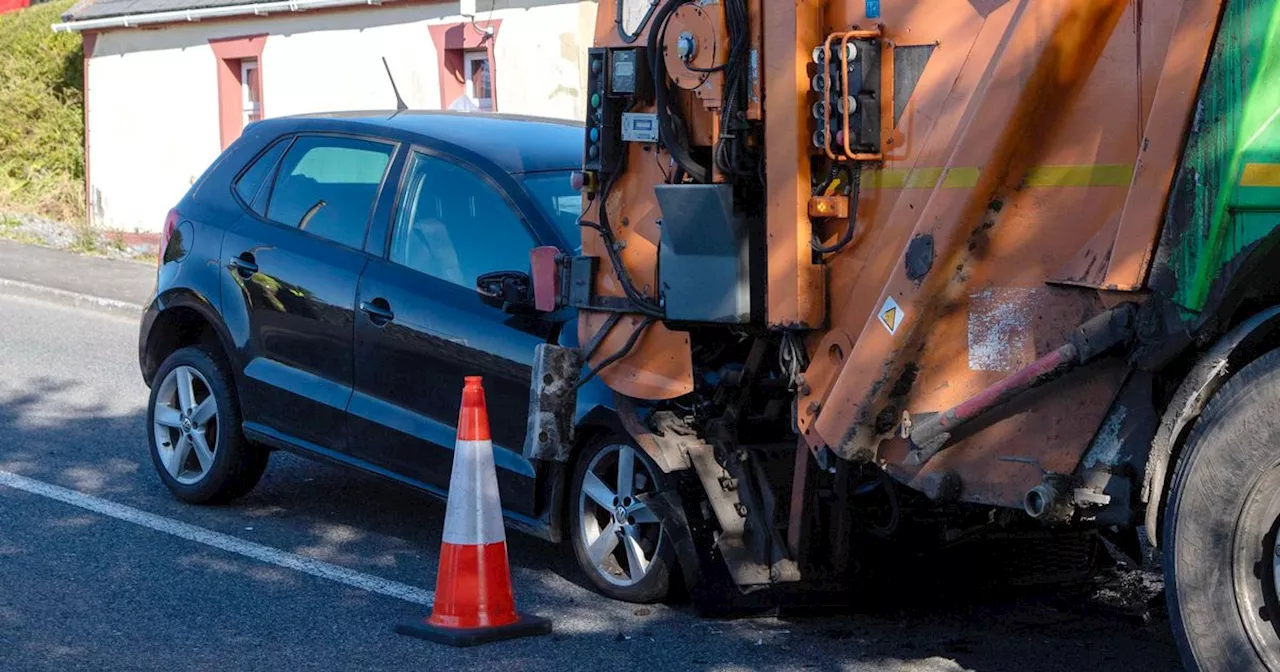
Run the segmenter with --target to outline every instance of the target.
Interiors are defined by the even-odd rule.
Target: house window
[[[240,60],[240,78],[243,115],[243,123],[246,127],[250,123],[262,120],[263,116],[262,107],[262,94],[260,72],[257,59],[248,58]]]
[[[483,110],[493,110],[492,70],[488,50],[474,50],[465,52],[464,56],[465,74],[465,88],[467,97],[478,107]]]
[[[500,31],[501,20],[471,21],[427,26],[438,56],[441,108],[456,111],[499,111],[500,103],[497,94],[500,84],[494,54]]]

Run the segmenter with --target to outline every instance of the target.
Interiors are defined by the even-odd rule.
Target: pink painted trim
[[[441,109],[448,109],[452,103],[465,94],[465,65],[464,52],[486,48],[490,66],[490,83],[493,95],[493,111],[498,112],[498,71],[493,49],[500,31],[501,18],[490,21],[463,22],[433,25],[428,27],[438,57]],[[483,31],[492,28],[492,35],[486,35]]]
[[[216,60],[219,107],[219,125],[221,145],[223,150],[238,138],[243,129],[243,114],[241,92],[241,75],[240,60],[245,59],[257,59],[259,87],[264,80],[264,66],[262,55],[268,35],[254,35],[231,38],[210,39],[209,43],[214,52]],[[265,116],[265,92],[259,92],[263,102],[263,110]]]

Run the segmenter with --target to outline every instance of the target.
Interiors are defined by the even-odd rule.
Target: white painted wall
[[[428,25],[462,21],[457,3],[399,5],[389,2],[379,7],[326,13],[301,13],[243,20],[225,20],[142,29],[116,29],[100,34],[90,63],[87,89],[91,217],[96,225],[110,230],[158,232],[168,211],[220,152],[216,60],[208,39],[268,34],[262,58],[264,108],[267,117],[326,111],[392,109],[396,103],[381,60],[385,56],[405,102],[414,109],[440,109],[437,54]],[[585,53],[591,43],[596,6],[593,0],[480,0],[478,20],[502,19],[494,53],[500,112],[577,119],[585,113]]]

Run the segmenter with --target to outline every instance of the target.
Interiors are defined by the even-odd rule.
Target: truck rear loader
[[[1280,26],[1280,0],[601,0],[587,67],[581,252],[535,251],[529,281],[539,310],[577,309],[579,348],[538,346],[526,454],[566,465],[590,435],[590,422],[572,434],[575,393],[594,378],[608,384],[626,431],[671,484],[651,501],[694,595],[753,595],[921,582],[920,570],[888,560],[971,543],[1012,582],[1087,572],[1101,538],[1136,555],[1145,541],[1162,552],[1172,626],[1188,670],[1280,670]]]

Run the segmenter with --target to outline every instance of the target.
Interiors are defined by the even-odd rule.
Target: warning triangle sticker
[[[892,297],[888,297],[878,313],[879,320],[891,335],[895,335],[905,316],[901,308]]]

